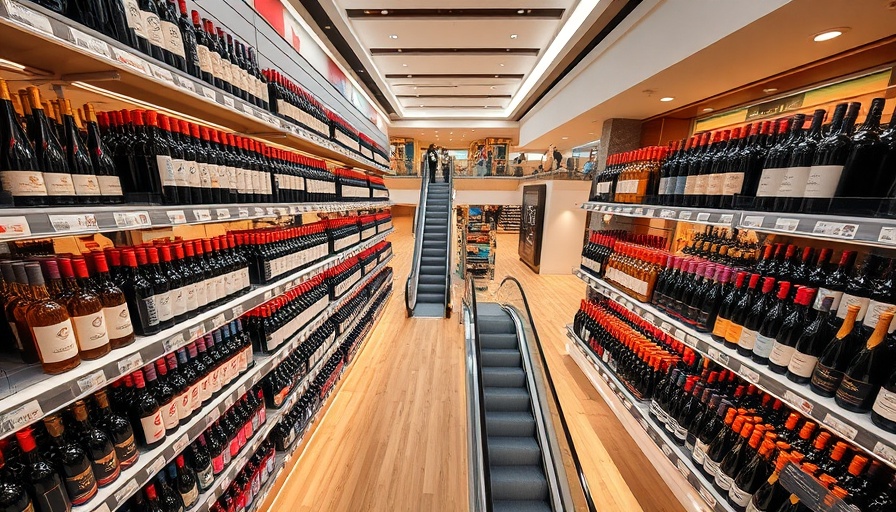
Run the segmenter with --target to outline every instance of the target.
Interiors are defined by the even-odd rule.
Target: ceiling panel
[[[479,55],[471,56],[377,56],[373,58],[378,70],[384,75],[402,73],[415,74],[449,73],[458,72],[480,74],[498,73],[503,74],[527,74],[537,62],[537,58],[533,56],[483,56]]]
[[[535,1],[507,0],[452,0],[448,6],[444,0],[378,0],[374,2],[368,0],[339,0],[339,5],[345,9],[386,9],[409,8],[428,8],[433,9],[450,7],[451,8],[570,8],[576,0],[539,0]]]
[[[434,48],[490,47],[501,48],[545,48],[561,25],[558,21],[542,20],[458,20],[446,19],[416,20],[412,23],[405,20],[351,20],[361,44],[368,48]],[[516,39],[511,38],[512,33],[517,35]],[[391,35],[398,36],[394,40]]]
[[[401,85],[392,85],[391,89],[397,96],[408,95],[456,95],[460,94],[471,95],[511,95],[517,90],[518,83],[506,84],[494,83],[496,84],[456,85],[415,85],[411,84]]]
[[[510,98],[489,98],[467,97],[443,98],[430,98],[423,97],[419,98],[398,98],[403,107],[415,108],[430,107],[443,107],[447,108],[470,107],[483,108],[487,106],[490,108],[504,108],[509,102]]]

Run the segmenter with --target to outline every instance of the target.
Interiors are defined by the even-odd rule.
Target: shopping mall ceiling
[[[426,119],[517,119],[573,65],[603,29],[610,28],[629,12],[640,0],[419,0],[289,0],[294,4],[300,4],[343,59],[354,71],[393,120]]]

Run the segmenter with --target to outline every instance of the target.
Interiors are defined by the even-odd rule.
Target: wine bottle
[[[67,371],[79,365],[81,360],[79,354],[77,341],[71,319],[65,307],[52,300],[49,296],[39,264],[35,263],[27,263],[25,268],[31,288],[31,295],[34,301],[27,310],[25,319],[38,350],[43,369],[46,373],[55,374]]]
[[[118,173],[116,169],[112,154],[103,140],[94,107],[90,104],[85,104],[83,108],[86,124],[87,133],[86,146],[89,153],[92,166],[99,188],[101,202],[108,204],[114,204],[123,202],[123,191]]]
[[[93,288],[103,307],[103,314],[110,343],[112,349],[124,347],[134,342],[135,338],[133,327],[125,293],[113,283],[110,276],[108,263],[105,254],[97,249],[91,252],[96,274],[93,280]]]
[[[779,331],[776,335],[769,358],[768,366],[775,373],[784,374],[795,350],[797,340],[809,323],[808,318],[808,307],[814,297],[816,290],[812,288],[799,287],[794,302],[794,308],[784,320]]]
[[[753,208],[757,210],[772,210],[775,199],[779,191],[793,151],[801,135],[805,118],[805,114],[796,114],[793,118],[783,120],[779,125],[779,135],[778,142],[768,151],[757,191],[756,198]]]
[[[18,482],[16,477],[11,474],[2,452],[0,452],[0,510],[7,512],[34,512],[34,505],[24,486]]]
[[[828,330],[830,310],[834,300],[832,296],[826,296],[823,301],[821,310],[816,318],[800,333],[795,345],[793,354],[787,367],[786,375],[788,379],[799,384],[805,384],[809,382],[821,354],[830,338],[831,334]]]
[[[762,174],[763,164],[767,154],[768,148],[765,142],[769,135],[772,125],[771,121],[752,124],[749,140],[742,150],[732,158],[729,170],[726,174],[722,200],[720,204],[720,208],[729,208],[737,206],[737,197],[742,195],[748,197],[755,196]]]
[[[78,444],[68,439],[63,426],[61,417],[57,414],[51,414],[42,419],[50,438],[49,455],[59,469],[69,496],[73,505],[82,505],[91,500],[98,493],[98,488],[91,463],[82,447]]]
[[[889,354],[886,346],[883,342],[894,316],[894,311],[888,311],[881,314],[874,330],[866,342],[865,346],[854,356],[846,370],[835,396],[836,403],[847,410],[854,412],[868,412],[876,398],[879,388],[887,377],[887,372],[890,367]]]
[[[803,199],[810,176],[811,166],[819,143],[822,137],[821,131],[826,112],[823,108],[814,111],[810,127],[798,140],[792,151],[788,165],[783,175],[780,188],[777,192],[773,207],[775,211],[788,212],[798,211]]]
[[[752,304],[757,293],[757,287],[760,279],[760,275],[755,273],[750,275],[747,289],[739,298],[732,311],[725,336],[725,346],[731,348],[737,347],[739,341],[743,330],[743,325],[747,316],[752,308]]]
[[[104,389],[97,392],[94,396],[97,408],[97,426],[111,437],[120,466],[123,470],[130,467],[138,460],[139,455],[133,430],[129,421],[112,410],[106,390]]]
[[[132,374],[135,386],[134,394],[131,398],[130,407],[131,420],[134,425],[138,425],[137,432],[140,443],[148,448],[153,448],[164,440],[166,433],[166,428],[163,422],[162,413],[158,402],[147,390],[143,372],[139,370]]]
[[[162,418],[162,422],[166,431],[166,435],[172,433],[178,429],[179,425],[179,418],[177,414],[177,403],[175,399],[174,391],[168,384],[166,379],[161,378],[157,371],[162,371],[163,367],[167,376],[167,367],[163,359],[159,359],[143,368],[143,373],[145,377],[147,389],[159,405]]]
[[[33,86],[27,88],[29,106],[33,119],[29,133],[33,145],[38,166],[37,170],[41,171],[51,205],[72,205],[76,203],[75,192],[70,171],[63,151],[55,130],[50,124],[41,101],[39,90]]]
[[[707,448],[703,464],[703,468],[713,482],[719,470],[719,465],[725,456],[731,449],[740,433],[744,429],[745,419],[741,416],[737,416],[730,424],[726,415],[726,424],[731,428],[722,428],[711,442]],[[737,411],[732,408],[728,414],[733,418]],[[750,427],[752,430],[752,424],[747,423]]]
[[[176,481],[176,486],[179,493],[185,509],[190,509],[197,502],[199,495],[199,489],[196,475],[191,468],[186,466],[183,454],[177,456],[176,461],[177,472]]]
[[[720,343],[724,342],[727,331],[733,311],[742,290],[747,274],[746,272],[737,272],[734,285],[723,299],[716,318],[711,336],[716,341]]]
[[[0,79],[0,140],[6,141],[0,147],[0,186],[2,190],[11,194],[15,205],[20,207],[33,206],[46,206],[49,202],[43,175],[39,169],[34,150],[25,133],[18,121],[6,81]]]
[[[737,343],[737,352],[743,356],[748,357],[752,355],[760,328],[767,315],[768,311],[772,308],[775,298],[773,291],[775,283],[775,279],[771,277],[765,277],[762,283],[761,294],[757,300],[753,303],[744,321],[740,337]]]
[[[123,260],[125,267],[124,271],[123,292],[127,300],[128,310],[135,313],[132,317],[133,325],[136,332],[144,336],[154,334],[161,330],[159,315],[156,305],[155,290],[152,282],[147,279],[142,270],[138,266],[138,260],[136,251],[132,249],[125,249],[122,253]],[[141,254],[145,257],[145,249]]]
[[[858,111],[860,103],[853,103],[849,105],[850,111],[847,115],[847,103],[840,103],[835,107],[830,128],[830,133],[819,142],[815,152],[800,209],[802,212],[815,213],[829,210],[830,201],[834,196],[841,174],[851,146],[850,133]]]
[[[848,306],[854,304],[859,306],[859,312],[855,320],[861,324],[864,319],[870,300],[873,284],[873,277],[877,276],[884,259],[873,254],[868,254],[866,257],[860,270],[849,279],[837,311],[837,317],[842,320],[846,318]]]
[[[729,501],[736,510],[743,512],[750,503],[753,496],[767,481],[772,474],[775,468],[772,464],[771,459],[775,452],[775,445],[774,441],[766,439],[752,458],[736,476],[729,490],[728,497]]]
[[[103,304],[97,295],[93,293],[85,260],[80,257],[71,259],[77,280],[72,296],[65,304],[74,327],[75,336],[78,341],[80,357],[86,360],[96,359],[110,352],[111,347],[105,320]],[[51,264],[56,262],[47,262]]]
[[[810,383],[810,389],[817,394],[828,397],[834,396],[843,378],[843,374],[861,342],[860,333],[862,329],[856,329],[856,323],[860,309],[860,305],[852,304],[847,309],[846,317],[834,337],[824,348],[813,371]]]
[[[863,329],[866,333],[870,333],[875,327],[880,316],[883,312],[896,310],[896,260],[891,259],[882,278],[874,283],[865,317],[863,323]],[[888,328],[888,333],[892,333],[896,328],[896,324],[891,324]]]
[[[39,454],[32,427],[30,426],[16,432],[16,438],[23,455],[23,467],[21,474],[28,490],[34,500],[35,509],[39,512],[66,512],[71,511],[72,504],[65,486],[54,466],[48,462]]]
[[[714,483],[716,487],[726,494],[730,491],[734,479],[743,467],[748,461],[747,455],[749,455],[750,449],[757,451],[763,435],[763,430],[750,423],[746,423],[740,432],[739,437],[724,456],[715,475]]]
[[[200,434],[199,438],[191,446],[191,466],[195,471],[197,478],[197,483],[201,492],[203,492],[210,488],[214,481],[214,475],[212,467],[212,461],[206,445],[206,439],[204,434]]]
[[[85,448],[92,467],[96,482],[99,487],[103,487],[112,483],[119,477],[121,470],[115,447],[109,435],[103,431],[94,427],[88,418],[87,408],[84,400],[77,400],[71,407],[72,416],[75,423],[75,429],[81,446]]]
[[[844,198],[851,212],[862,211],[870,207],[868,201],[863,199],[879,197],[886,191],[878,191],[873,188],[876,184],[876,176],[867,175],[876,170],[887,149],[880,139],[880,122],[886,98],[874,98],[871,103],[868,114],[864,122],[851,139],[851,148],[842,170],[834,197]],[[871,212],[876,211],[876,205]]]
[[[64,148],[67,164],[72,176],[72,181],[78,204],[99,204],[101,196],[99,181],[95,174],[92,161],[75,120],[70,100],[66,99],[58,102],[59,108],[63,117]]]

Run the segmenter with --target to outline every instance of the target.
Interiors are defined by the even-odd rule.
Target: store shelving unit
[[[30,4],[26,5],[15,0],[3,0],[0,4],[0,40],[5,41],[0,50],[0,57],[42,72],[35,80],[52,77],[59,82],[66,82],[85,90],[98,89],[160,107],[245,134],[265,139],[348,166],[382,174],[390,174],[388,162],[375,162],[328,139],[273,114],[160,62],[148,59],[118,42],[59,15]]]
[[[486,222],[485,206],[469,206],[458,208],[457,213],[457,226],[459,254],[458,262],[461,267],[461,278],[471,273],[477,280],[494,280],[496,241],[496,231],[494,223]],[[479,283],[480,287],[486,285]]]
[[[517,233],[519,232],[521,216],[521,206],[517,205],[505,205],[502,209],[498,224],[499,229],[503,231]]]

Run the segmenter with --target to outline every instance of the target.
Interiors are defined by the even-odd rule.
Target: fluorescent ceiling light
[[[672,97],[664,97],[659,99],[662,102],[670,102],[674,100],[676,98]]]
[[[510,37],[512,39],[517,39],[518,37],[518,35],[516,34],[511,34]]]
[[[821,42],[830,40],[838,37],[842,35],[847,29],[834,29],[823,32],[816,35],[812,38],[816,42]]]
[[[715,109],[708,107],[703,109],[703,112],[711,112]]]
[[[0,59],[0,67],[8,68],[13,70],[22,71],[26,70],[26,66],[15,62],[4,59]]]
[[[392,34],[388,36],[390,37],[388,38],[395,40],[393,39],[398,39],[398,35],[394,34]]]

